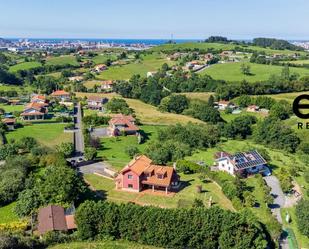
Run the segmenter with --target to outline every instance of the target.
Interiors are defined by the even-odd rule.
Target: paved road
[[[75,152],[76,155],[83,155],[84,151],[84,140],[82,132],[82,117],[81,106],[79,102],[74,108],[75,116],[74,118],[75,128],[74,138]]]
[[[271,194],[273,195],[274,199],[274,203],[271,207],[271,210],[273,214],[279,222],[281,224],[283,223],[280,211],[281,208],[285,207],[286,203],[286,198],[281,188],[279,180],[275,176],[271,175],[272,176],[268,176],[264,177],[265,180],[267,184],[271,189]],[[279,240],[279,244],[280,248],[285,249],[289,249],[288,240],[287,242],[286,234],[282,233],[281,237]]]

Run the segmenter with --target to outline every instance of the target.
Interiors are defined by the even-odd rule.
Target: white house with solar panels
[[[253,174],[260,173],[264,175],[271,175],[269,168],[267,166],[267,161],[256,151],[251,151],[247,152],[240,152],[233,155],[226,152],[216,152],[215,157],[217,169],[221,171],[225,171],[232,175],[238,174],[247,176]]]

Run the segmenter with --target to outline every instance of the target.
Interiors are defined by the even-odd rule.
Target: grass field
[[[111,241],[103,240],[105,241],[89,242],[91,241],[83,242],[75,242],[57,245],[48,247],[50,249],[159,249],[158,247],[142,245],[137,243],[120,240]]]
[[[114,54],[100,54],[96,56],[91,59],[92,60],[94,64],[105,64],[108,59],[114,60],[118,57]]]
[[[194,199],[198,198],[202,200],[207,207],[209,199],[211,196],[213,205],[217,205],[225,209],[234,210],[234,209],[231,203],[225,196],[220,189],[217,184],[210,182],[204,182],[199,179],[198,174],[194,174],[188,175],[180,174],[180,178],[182,182],[184,188],[173,196],[155,195],[150,194],[146,193],[133,193],[115,190],[115,185],[114,181],[103,177],[92,174],[88,174],[84,176],[86,180],[94,189],[103,191],[107,199],[108,200],[119,203],[128,202],[135,202],[142,205],[150,205],[159,206],[165,208],[177,208],[179,202],[185,202],[188,207],[192,206]],[[201,185],[203,189],[202,193],[197,193],[196,189],[198,185]]]
[[[124,80],[129,79],[135,74],[140,74],[140,75],[145,77],[148,71],[155,71],[159,69],[164,63],[171,65],[174,63],[170,61],[169,61],[164,57],[161,55],[157,53],[149,55],[143,56],[143,59],[140,61],[136,61],[126,65],[120,66],[113,66],[108,68],[108,70],[104,71],[99,75],[97,77],[98,79],[111,80]]]
[[[256,51],[262,51],[266,53],[267,54],[291,54],[291,55],[295,53],[306,54],[306,52],[293,51],[289,50],[276,50],[268,48],[264,48],[256,46],[244,46],[231,44],[213,43],[205,43],[191,42],[187,42],[189,43],[173,44],[166,44],[152,48],[152,51],[160,51],[165,50],[167,51],[180,49],[188,49],[192,50],[197,49],[205,50],[209,49],[224,50],[232,50],[236,48],[234,47],[240,47],[253,50]]]
[[[0,84],[0,91],[15,91],[20,94],[24,94],[31,93],[33,92],[33,88],[30,86],[22,86],[6,85]]]
[[[288,63],[299,65],[302,65],[309,64],[309,60],[297,60],[295,61],[289,61]]]
[[[227,63],[217,64],[213,65],[206,69],[201,72],[201,74],[205,74],[209,75],[215,79],[225,80],[229,82],[238,82],[243,80],[247,80],[249,82],[263,81],[268,80],[271,75],[280,75],[283,67],[282,66],[268,65],[259,64],[251,63],[245,63],[250,65],[251,75],[243,75],[240,69],[242,62],[235,63]],[[290,67],[290,73],[296,73],[302,76],[309,76],[309,69],[303,68],[294,68]]]
[[[32,62],[23,62],[10,67],[9,70],[11,72],[16,72],[20,70],[27,70],[38,67],[42,66],[41,63],[34,61]]]
[[[160,112],[157,108],[151,105],[145,103],[139,100],[133,99],[126,99],[127,102],[129,106],[135,110],[136,116],[140,119],[143,124],[155,124],[164,125],[180,123],[185,124],[189,122],[200,123],[204,123],[201,121],[188,116],[177,114],[168,113],[164,113]]]
[[[281,214],[283,218],[284,216],[283,223],[284,228],[291,228],[295,234],[295,236],[296,236],[299,248],[309,248],[309,238],[305,236],[300,233],[297,227],[296,218],[295,207],[291,207],[293,208],[285,208],[281,210]],[[289,214],[291,218],[291,222],[289,223],[287,223],[285,219],[286,213],[290,213]]]
[[[227,114],[223,111],[224,112],[220,112],[220,116],[227,122],[230,122],[238,117],[252,115],[250,116],[254,116],[258,119],[261,119],[266,117],[262,114],[258,113],[255,113],[247,112],[244,108],[241,113],[237,114]]]
[[[8,223],[18,221],[19,219],[17,215],[13,211],[16,204],[15,202],[12,203],[5,206],[0,207],[0,224],[4,223]]]
[[[8,132],[6,135],[7,140],[13,139],[18,140],[22,138],[23,137],[29,136],[34,138],[40,143],[51,148],[53,148],[57,145],[63,142],[73,142],[72,133],[64,133],[63,131],[66,124],[54,123],[42,123],[38,124],[35,124],[22,127],[24,128],[19,128],[13,131]]]
[[[109,138],[104,138],[100,141],[102,141],[102,149],[98,151],[98,156],[105,158],[115,169],[119,170],[123,168],[131,159],[125,152],[126,147],[131,146],[135,146],[141,151],[139,152],[144,152],[147,145],[150,141],[156,138],[158,130],[161,127],[159,126],[142,125],[144,126],[140,126],[140,129],[147,135],[148,139],[142,144],[138,144],[137,137],[135,136],[125,136]]]
[[[208,101],[208,98],[212,95],[214,95],[214,93],[208,92],[190,92],[186,93],[180,93],[178,94],[185,95],[186,95],[187,98],[191,100],[195,100],[195,99],[197,100]]]
[[[164,113],[160,112],[157,108],[153,106],[136,99],[125,99],[129,106],[134,110],[137,117],[143,124],[158,125],[166,125],[180,123],[185,124],[189,122],[200,123],[204,123],[197,119],[183,115],[177,114],[168,113]],[[103,93],[84,93],[76,92],[76,97],[95,96],[99,96],[108,98],[117,97],[121,98],[121,96],[117,94],[113,93],[101,94]]]
[[[293,102],[296,97],[303,94],[307,94],[308,96],[309,92],[309,91],[304,91],[306,92],[299,92],[285,93],[277,94],[267,95],[263,95],[269,97],[270,97],[274,99],[279,101],[281,100],[285,100],[291,103]]]
[[[24,107],[23,105],[12,105],[0,104],[0,109],[4,109],[6,113],[7,112],[15,112],[15,111],[19,112],[23,111]]]
[[[56,57],[51,57],[47,58],[46,63],[48,65],[62,65],[69,64],[75,66],[79,66],[79,63],[77,62],[75,57],[71,55],[66,55],[62,56]]]

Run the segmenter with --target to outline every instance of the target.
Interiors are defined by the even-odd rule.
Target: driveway
[[[81,162],[77,168],[80,173],[84,174],[92,174],[96,173],[110,177],[112,177],[110,173],[111,173],[110,167],[108,167],[109,165],[104,162],[100,161],[102,162],[86,163],[88,162],[82,163]]]
[[[82,132],[82,119],[81,106],[79,102],[74,108],[74,111],[76,115],[76,117],[74,117],[75,130],[74,137],[74,141],[75,151],[76,155],[83,155],[84,151],[84,138]]]
[[[264,181],[265,180],[267,185],[271,188],[271,194],[274,198],[274,202],[270,207],[273,214],[279,222],[281,224],[283,223],[280,211],[280,209],[286,206],[286,198],[283,192],[279,182],[278,178],[273,175],[269,176],[264,177]],[[283,231],[279,240],[279,248],[284,249],[289,249],[288,241],[287,240],[286,235]]]
[[[272,176],[268,176],[264,177],[264,179],[269,187],[271,188],[271,194],[274,198],[274,202],[270,207],[272,211],[272,212],[276,217],[278,221],[282,224],[282,218],[280,212],[280,208],[285,207],[286,199],[286,198],[281,188],[279,180],[275,176],[271,175]]]
[[[108,128],[94,128],[91,133],[91,136],[94,137],[102,138],[103,137],[109,137],[110,135],[109,136]]]

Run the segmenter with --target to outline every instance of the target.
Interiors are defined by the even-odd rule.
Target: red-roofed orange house
[[[135,158],[119,172],[119,175],[115,178],[116,184],[116,189],[119,189],[134,192],[139,192],[145,189],[152,189],[153,193],[155,190],[162,190],[166,192],[166,194],[173,188],[178,188],[179,184],[180,177],[177,175],[176,171],[173,167],[158,165],[153,164],[152,160],[147,157],[143,155]]]
[[[130,115],[128,116],[121,114],[116,114],[109,122],[109,133],[113,136],[117,136],[121,135],[121,132],[123,132],[127,135],[136,135],[139,130],[139,127],[135,125],[135,119],[131,116]]]

